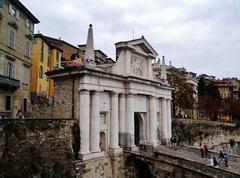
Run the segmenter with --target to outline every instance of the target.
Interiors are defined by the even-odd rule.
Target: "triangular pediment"
[[[138,51],[149,54],[149,53],[155,55],[153,53],[144,43],[140,43],[140,44],[133,45],[133,47],[137,49]]]
[[[148,54],[152,54],[150,55],[157,57],[158,55],[158,54],[154,49],[147,41],[143,36],[142,38],[136,39],[133,40],[120,42],[116,43],[116,48],[124,46],[128,46],[133,48],[137,51]]]

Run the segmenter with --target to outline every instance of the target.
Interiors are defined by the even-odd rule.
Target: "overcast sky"
[[[143,35],[147,40],[160,55],[165,55],[168,64],[170,59],[175,67],[184,67],[189,70],[198,74],[204,73],[221,77],[240,77],[240,0],[140,0],[122,0],[118,1],[110,0],[19,0],[40,20],[40,24],[35,26],[35,33],[39,30],[42,34],[56,38],[60,37],[64,40],[75,45],[86,43],[88,24],[93,23],[95,49],[100,49],[115,60],[115,48],[114,44],[119,41],[128,40],[141,37]]]

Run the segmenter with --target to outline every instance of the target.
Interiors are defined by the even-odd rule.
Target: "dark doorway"
[[[142,138],[143,140],[143,133],[142,135],[143,129],[143,123],[141,115],[139,113],[135,113],[134,116],[134,142],[136,146],[139,146],[139,143]]]

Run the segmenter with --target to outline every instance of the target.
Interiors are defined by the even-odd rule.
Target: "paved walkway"
[[[204,164],[209,165],[210,163],[208,159],[201,158],[200,155],[201,154],[198,154],[191,152],[179,149],[177,150],[174,149],[166,146],[160,145],[154,150],[157,152],[166,154],[178,157],[187,159],[194,162],[198,162]],[[229,167],[225,167],[223,163],[218,166],[219,169],[222,169],[227,170],[234,173],[240,174],[240,163],[236,162],[229,162]],[[149,154],[150,154],[150,152],[146,153]]]

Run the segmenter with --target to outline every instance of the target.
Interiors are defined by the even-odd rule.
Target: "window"
[[[5,0],[0,0],[0,7],[3,7],[4,1]]]
[[[39,93],[43,92],[42,91],[42,87],[40,83],[39,85]]]
[[[29,80],[30,72],[29,68],[24,66],[23,77],[23,83],[25,84],[29,84]]]
[[[40,66],[39,75],[40,78],[43,78],[43,66]]]
[[[4,65],[4,76],[11,77],[9,78],[14,78],[15,68],[14,64],[13,64],[10,62],[5,62]]]
[[[33,24],[30,20],[26,19],[25,24],[26,28],[31,30],[32,32],[33,30]]]
[[[30,47],[31,49],[30,42],[29,41],[26,42],[25,55],[28,57],[30,57],[30,50],[31,52]]]
[[[18,20],[20,15],[19,16],[19,11],[15,10],[17,9],[11,5],[9,5],[9,14],[12,16],[16,17],[17,21]]]
[[[15,40],[15,31],[14,31],[10,29],[9,40],[9,47],[14,48]]]
[[[41,44],[41,50],[40,54],[41,52],[40,56],[41,54],[41,59],[40,59],[43,64],[44,60],[44,41],[42,39]]]
[[[56,55],[56,66],[58,69],[59,65],[59,52],[57,50]]]
[[[51,56],[49,54],[48,59],[48,64],[47,64],[49,68],[51,65]]]
[[[6,96],[6,101],[5,108],[7,111],[11,110],[11,96]]]
[[[48,53],[51,54],[51,50],[52,50],[50,46],[48,48]]]

